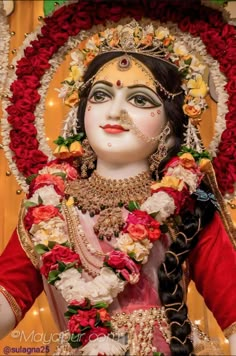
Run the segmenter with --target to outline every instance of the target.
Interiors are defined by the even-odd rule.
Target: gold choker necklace
[[[78,208],[84,213],[89,212],[92,217],[96,214],[100,214],[99,218],[94,226],[95,233],[101,238],[106,237],[109,241],[113,235],[117,236],[124,223],[121,208],[122,206],[126,207],[130,201],[134,201],[141,205],[150,195],[151,177],[149,172],[144,172],[134,177],[123,179],[108,179],[101,176],[95,171],[94,171],[90,178],[77,181],[70,182],[66,189],[66,194],[73,197]]]

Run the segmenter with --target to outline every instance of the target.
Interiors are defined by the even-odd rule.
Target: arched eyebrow
[[[114,86],[113,85],[113,84],[105,80],[100,80],[96,82],[95,81],[94,85],[99,84],[104,84],[110,87]]]
[[[157,94],[154,90],[147,86],[143,84],[135,84],[133,85],[128,86],[126,87],[130,89],[137,88],[145,88],[151,91],[155,94],[157,95]]]

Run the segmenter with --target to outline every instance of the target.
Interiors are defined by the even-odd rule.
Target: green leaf
[[[35,249],[36,253],[38,253],[40,255],[44,254],[44,253],[49,251],[49,249],[46,245],[42,244],[37,244],[34,249]]]
[[[98,309],[105,308],[105,309],[108,308],[108,304],[104,302],[99,302],[95,304],[94,307]]]
[[[32,202],[28,200],[24,202],[24,204],[25,208],[34,207],[38,205],[37,203]]]
[[[61,272],[65,271],[66,267],[66,264],[60,261],[58,261],[58,268],[59,272]]]
[[[60,279],[59,276],[60,272],[57,270],[52,270],[54,271],[50,271],[48,277],[48,283],[53,284],[59,279]]]
[[[46,16],[53,12],[55,8],[55,0],[44,0],[43,8],[44,10],[44,15]],[[65,0],[58,0],[56,1],[58,4],[62,4],[67,1]]]
[[[39,175],[37,174],[33,174],[29,176],[26,178],[26,182],[29,186],[33,180]]]
[[[58,243],[55,241],[48,241],[48,245],[49,249],[53,249],[53,247]]]
[[[38,205],[42,205],[43,203],[43,201],[40,195],[38,195]]]
[[[52,174],[55,176],[58,176],[62,178],[64,181],[66,178],[66,173],[62,172],[57,172]]]
[[[128,210],[131,212],[135,210],[138,210],[140,207],[138,203],[134,201],[130,201],[128,205]]]
[[[56,144],[59,146],[65,144],[65,140],[62,136],[58,136],[58,138],[52,142]]]

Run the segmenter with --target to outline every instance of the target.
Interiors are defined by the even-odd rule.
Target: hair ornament
[[[66,104],[72,107],[79,104],[79,93],[84,86],[92,83],[84,83],[83,77],[86,70],[89,65],[96,56],[104,53],[117,52],[123,52],[124,54],[118,64],[120,70],[128,70],[130,67],[130,56],[135,53],[157,58],[177,67],[182,76],[182,90],[175,93],[170,92],[156,80],[157,89],[166,98],[170,100],[183,93],[185,96],[183,108],[184,113],[191,118],[195,119],[200,117],[202,112],[208,107],[204,98],[208,92],[208,88],[203,78],[205,67],[196,56],[189,52],[185,45],[175,38],[170,32],[168,28],[162,26],[156,27],[151,23],[142,27],[135,19],[129,23],[100,31],[81,41],[71,55],[72,59],[69,77],[64,80],[62,88],[60,90],[60,95]]]

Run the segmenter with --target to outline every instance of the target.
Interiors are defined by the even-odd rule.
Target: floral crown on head
[[[175,36],[171,35],[169,29],[161,26],[157,28],[150,24],[142,26],[134,20],[127,24],[106,29],[91,36],[80,42],[76,49],[71,54],[72,60],[70,64],[70,74],[63,82],[59,95],[64,100],[65,104],[71,107],[77,106],[80,100],[79,93],[88,83],[85,83],[83,78],[87,68],[92,61],[96,56],[104,53],[119,52],[130,54],[137,53],[163,60],[177,67],[182,76],[182,88],[185,96],[183,108],[183,112],[192,119],[196,119],[200,117],[202,112],[207,108],[205,97],[208,91],[208,87],[203,78],[205,67],[196,56],[189,52],[185,45],[178,41]],[[168,99],[172,99],[183,92],[171,93],[157,81],[157,87],[165,94]],[[92,77],[89,82],[91,83],[93,79]]]

